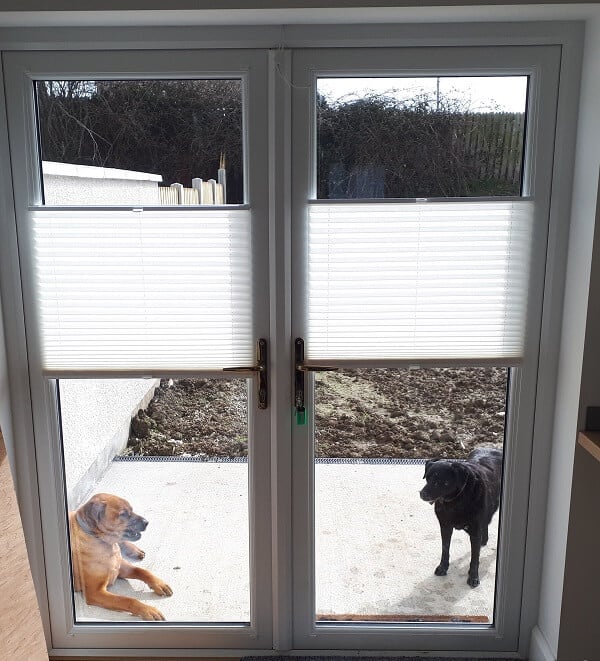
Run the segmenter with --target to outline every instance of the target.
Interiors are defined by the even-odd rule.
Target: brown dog
[[[132,578],[142,580],[158,595],[169,596],[173,594],[172,589],[148,570],[134,566],[123,558],[122,553],[133,559],[141,560],[146,554],[130,541],[138,541],[148,524],[146,520],[133,512],[131,505],[125,500],[112,494],[98,493],[74,512],[69,513],[72,566],[75,591],[82,591],[87,604],[100,606],[111,610],[128,612],[145,620],[166,620],[160,611],[134,598],[113,594],[106,589],[119,578]]]

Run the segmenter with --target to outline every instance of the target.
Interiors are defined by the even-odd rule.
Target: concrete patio
[[[489,545],[482,550],[480,570],[481,585],[473,590],[466,582],[470,553],[469,536],[456,530],[452,542],[449,575],[439,578],[432,573],[440,558],[440,534],[433,508],[419,499],[418,493],[423,484],[423,464],[390,463],[317,463],[315,470],[316,496],[316,612],[323,615],[344,614],[389,620],[391,616],[450,617],[484,616],[492,623],[498,515],[491,521]],[[171,598],[158,597],[139,581],[118,580],[112,591],[134,596],[159,608],[169,622],[249,622],[248,484],[246,463],[155,461],[112,461],[108,469],[84,499],[96,492],[113,492],[129,500],[135,511],[149,520],[149,526],[138,544],[147,554],[141,564],[170,584],[174,592]],[[86,605],[80,594],[75,595],[77,621],[135,621],[132,616]]]

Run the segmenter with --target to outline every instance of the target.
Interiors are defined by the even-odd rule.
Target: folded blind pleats
[[[146,371],[150,374],[163,370],[218,369],[229,366],[253,364],[251,244],[249,209],[227,209],[178,211],[62,210],[40,209],[31,212],[34,265],[43,365],[46,375],[68,371]]]
[[[430,360],[493,360],[518,364],[523,354],[529,278],[533,211],[533,202],[529,200],[504,201],[393,203],[311,203],[308,212],[308,278],[306,356],[308,360],[343,360],[394,359],[411,361]]]

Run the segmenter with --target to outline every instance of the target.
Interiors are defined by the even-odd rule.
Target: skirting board
[[[528,657],[529,661],[556,661],[556,657],[553,655],[546,639],[537,625],[533,629],[531,636],[530,648]]]

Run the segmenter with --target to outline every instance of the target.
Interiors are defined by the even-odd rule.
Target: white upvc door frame
[[[307,219],[309,201],[316,199],[316,82],[318,77],[421,76],[528,75],[529,81],[523,184],[523,194],[534,201],[533,249],[529,290],[524,358],[520,366],[511,370],[505,446],[505,468],[498,559],[494,623],[490,626],[369,623],[315,623],[315,611],[314,424],[314,379],[307,378],[307,417],[310,424],[293,426],[294,538],[298,540],[294,545],[294,648],[508,651],[518,649],[519,638],[531,465],[534,437],[534,417],[538,374],[547,246],[549,229],[552,174],[561,50],[558,46],[520,47],[501,48],[479,47],[450,48],[308,49],[294,53],[292,67],[294,121],[292,138],[294,167],[292,216],[293,228],[292,323],[293,337],[306,337],[307,269]],[[336,360],[331,363],[337,367],[408,367],[407,361],[350,361]],[[427,367],[469,364],[457,361],[427,362]]]
[[[42,372],[33,277],[31,239],[28,227],[29,209],[41,205],[40,158],[37,140],[33,80],[47,80],[240,78],[243,86],[244,164],[245,202],[252,214],[254,340],[269,336],[269,308],[267,151],[261,147],[268,142],[267,104],[267,74],[268,54],[266,50],[175,51],[55,52],[8,53],[5,57],[5,78],[15,206],[27,341],[35,442],[27,450],[38,465],[38,484],[50,626],[53,646],[66,649],[141,648],[262,648],[272,646],[271,593],[261,588],[271,581],[270,468],[270,411],[256,408],[255,384],[251,382],[249,397],[249,428],[250,625],[168,623],[158,626],[146,623],[75,624],[72,601],[67,522],[65,509],[64,482],[55,380],[44,377]],[[201,378],[224,376],[213,371],[187,371],[184,376]],[[90,371],[76,375],[80,378],[101,378],[108,375]]]
[[[56,531],[53,521],[44,521],[45,511],[61,512],[62,502],[45,503],[49,483],[56,484],[58,467],[52,464],[50,443],[57,443],[47,432],[56,412],[47,410],[48,390],[35,363],[35,340],[32,346],[26,325],[28,311],[21,292],[28,288],[26,264],[19,261],[15,213],[19,203],[19,181],[6,166],[0,173],[0,284],[10,386],[10,408],[14,438],[6,438],[15,479],[28,550],[49,649],[52,655],[151,656],[230,656],[274,650],[323,652],[340,650],[343,638],[307,638],[309,596],[302,596],[294,607],[292,597],[300,575],[309,576],[309,550],[305,545],[295,557],[295,585],[292,581],[292,550],[298,540],[292,537],[290,521],[294,515],[294,530],[310,523],[307,507],[296,492],[292,505],[292,462],[307,470],[310,459],[307,439],[294,435],[294,448],[291,442],[293,369],[291,343],[297,332],[291,318],[292,248],[296,249],[291,227],[292,74],[290,49],[470,46],[488,47],[556,45],[561,49],[560,80],[556,141],[543,147],[552,161],[552,192],[541,333],[541,358],[538,368],[537,392],[529,392],[526,405],[535,408],[529,498],[523,515],[527,520],[522,596],[518,616],[518,654],[527,654],[531,629],[537,621],[545,510],[556,378],[566,260],[583,33],[583,23],[559,21],[467,23],[344,24],[343,15],[338,25],[238,26],[195,26],[0,28],[0,47],[4,59],[44,52],[49,66],[55,56],[70,50],[70,62],[93,51],[107,55],[116,50],[148,53],[170,67],[167,51],[229,49],[270,49],[268,87],[261,85],[269,106],[258,120],[269,123],[248,145],[266,167],[250,185],[265,195],[250,200],[253,209],[269,222],[268,246],[277,259],[259,265],[259,269],[269,269],[270,307],[259,321],[260,332],[271,339],[270,365],[273,387],[270,414],[273,441],[258,483],[271,484],[270,501],[264,502],[265,512],[271,512],[272,527],[261,531],[268,547],[264,568],[259,578],[262,607],[272,603],[272,638],[270,623],[256,633],[229,636],[218,630],[180,637],[160,641],[156,647],[146,635],[135,638],[136,647],[119,648],[101,636],[77,640],[50,625],[44,542],[58,548],[57,537],[67,530]],[[27,179],[30,155],[18,139],[9,150],[5,103],[21,103],[5,93],[0,85],[0,156]],[[407,636],[362,638],[360,632],[346,641],[346,649],[387,649],[399,655],[409,649]],[[438,638],[434,627],[417,633],[412,645],[420,641],[429,649],[457,649],[457,641]],[[472,643],[472,649],[514,651],[513,641],[495,642],[493,636]],[[296,469],[295,487],[309,494],[311,484],[298,482]],[[300,204],[304,206],[307,192],[300,190]],[[274,562],[267,570],[267,556]],[[192,69],[205,71],[200,63]],[[306,172],[299,179],[308,182]]]

